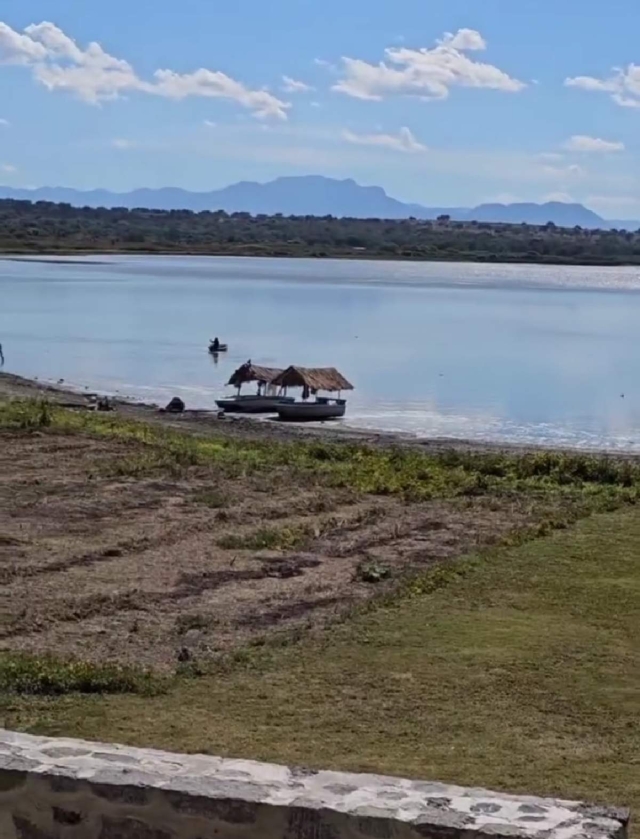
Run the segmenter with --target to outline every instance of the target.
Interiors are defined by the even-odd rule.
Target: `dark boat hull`
[[[248,396],[246,397],[232,398],[217,400],[216,405],[226,413],[261,414],[275,414],[280,406],[295,401],[290,397],[286,397]]]

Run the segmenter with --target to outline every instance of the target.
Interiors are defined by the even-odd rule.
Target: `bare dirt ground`
[[[179,661],[202,661],[251,643],[258,644],[277,633],[319,628],[413,572],[493,543],[544,518],[545,509],[525,497],[487,496],[410,503],[397,496],[367,496],[349,489],[331,488],[285,466],[238,477],[219,474],[211,467],[190,466],[177,475],[169,469],[131,476],[116,467],[142,452],[142,443],[81,433],[65,434],[50,429],[30,432],[4,429],[0,431],[0,650],[47,652],[97,660],[115,660],[171,670]],[[117,403],[118,415],[162,423],[189,433],[257,439],[294,440],[327,433],[322,430],[301,430],[248,420],[226,421],[194,414],[173,418],[148,406]],[[86,409],[88,398],[0,373],[0,400],[38,396]],[[384,570],[385,579],[376,585],[362,569]],[[385,439],[367,435],[356,439],[383,444]]]
[[[0,432],[0,649],[45,652],[171,668],[180,660],[201,660],[294,628],[312,629],[338,617],[398,579],[404,573],[491,543],[534,520],[537,513],[517,500],[484,498],[408,503],[398,498],[358,495],[350,490],[327,488],[283,468],[271,472],[218,479],[209,467],[191,467],[177,478],[172,473],[119,478],[113,464],[136,453],[137,443],[50,431],[27,432],[4,430]],[[386,569],[392,582],[376,585],[362,579],[362,566]],[[2,377],[12,395],[25,396],[23,385]],[[281,534],[275,550],[263,536]]]

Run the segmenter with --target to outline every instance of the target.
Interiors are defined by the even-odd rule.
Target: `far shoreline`
[[[139,250],[117,249],[109,250],[97,249],[95,250],[72,250],[48,251],[34,255],[32,251],[0,251],[0,261],[9,261],[48,264],[76,264],[76,260],[82,259],[84,264],[102,265],[109,264],[107,260],[99,257],[121,256],[158,257],[187,257],[273,259],[327,261],[359,261],[399,263],[452,264],[482,265],[490,267],[497,266],[570,267],[601,268],[637,268],[640,272],[640,261],[633,262],[617,260],[612,261],[556,259],[550,258],[538,260],[522,259],[504,259],[498,260],[465,258],[464,253],[447,258],[441,255],[437,258],[427,258],[423,256],[409,256],[372,253],[364,251],[352,252],[338,252],[319,255],[310,253],[273,253],[226,251],[222,250],[215,252],[188,249],[182,250]]]

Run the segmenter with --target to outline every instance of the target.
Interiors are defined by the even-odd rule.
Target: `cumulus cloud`
[[[615,68],[609,77],[602,79],[589,76],[579,76],[565,79],[565,86],[581,89],[590,92],[599,92],[609,94],[613,101],[621,107],[640,108],[640,66],[632,63],[625,68]]]
[[[427,147],[418,141],[408,127],[402,127],[397,134],[387,134],[383,133],[367,134],[357,134],[349,130],[345,130],[342,135],[344,140],[353,144],[382,147],[405,153],[419,153],[427,151]]]
[[[625,147],[624,142],[614,141],[608,141],[600,138],[592,137],[585,135],[574,135],[564,144],[564,148],[568,151],[594,153],[603,153],[624,151]]]
[[[483,51],[487,48],[487,44],[485,40],[479,32],[467,28],[463,28],[454,33],[446,33],[439,43],[461,51]]]
[[[6,174],[13,174],[17,172],[17,167],[14,166],[10,164],[4,164],[0,165],[0,171],[1,171]]]
[[[35,80],[50,90],[65,90],[73,93],[86,102],[96,104],[105,100],[116,99],[128,93],[137,92],[179,100],[190,96],[226,99],[238,103],[258,117],[286,119],[289,105],[265,89],[253,89],[219,71],[201,68],[191,73],[180,74],[168,69],[158,69],[150,80],[141,79],[129,62],[110,55],[97,42],[91,42],[84,50],[70,37],[54,24],[46,22],[29,26],[20,34],[4,23],[0,22],[0,63],[30,66]]]
[[[426,100],[435,99],[447,99],[452,87],[485,88],[509,92],[520,92],[526,85],[493,65],[473,60],[465,52],[485,50],[487,44],[479,32],[468,29],[462,29],[455,33],[446,33],[434,48],[411,49],[402,47],[390,47],[385,52],[386,60],[373,65],[361,59],[342,57],[342,78],[332,87],[335,91],[364,100],[380,100],[393,95],[415,96]]]
[[[283,83],[283,90],[288,93],[304,93],[314,91],[313,87],[303,81],[297,80],[285,75],[282,76]]]

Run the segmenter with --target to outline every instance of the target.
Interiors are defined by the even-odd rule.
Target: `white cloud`
[[[212,120],[205,119],[203,122],[204,125],[209,128],[216,128],[218,124],[214,121],[210,121]]]
[[[615,103],[623,107],[640,108],[640,66],[632,63],[625,68],[614,68],[612,75],[607,78],[601,79],[589,76],[580,76],[566,79],[564,85],[592,92],[601,92],[609,94]]]
[[[580,152],[590,152],[603,153],[624,151],[625,147],[624,143],[616,141],[610,141],[585,135],[574,135],[564,144],[564,148],[569,151]]]
[[[191,73],[180,74],[168,69],[157,70],[150,81],[141,79],[128,61],[109,55],[97,42],[92,42],[84,49],[54,24],[46,22],[29,26],[20,34],[4,23],[0,22],[0,63],[25,65],[31,68],[35,80],[50,90],[66,90],[74,93],[84,101],[95,104],[105,100],[116,99],[127,93],[138,92],[180,100],[192,96],[226,99],[238,103],[258,117],[286,118],[289,105],[265,89],[252,89],[221,72],[201,68]]]
[[[202,68],[192,73],[180,74],[170,70],[157,70],[154,75],[154,83],[145,85],[145,90],[149,93],[179,100],[192,96],[229,99],[237,102],[249,110],[256,116],[261,118],[274,117],[285,119],[289,104],[282,101],[266,90],[253,90],[219,71],[213,71]]]
[[[296,80],[288,76],[284,75],[282,76],[283,84],[283,90],[288,93],[304,93],[313,91],[315,89],[308,84],[299,80]]]
[[[334,90],[356,98],[367,100],[380,100],[393,95],[415,96],[424,99],[446,99],[452,87],[486,88],[508,92],[517,92],[527,86],[493,65],[475,61],[463,53],[470,51],[477,51],[486,49],[486,43],[480,34],[474,30],[462,29],[455,34],[447,33],[433,49],[422,48],[418,50],[392,46],[385,51],[386,60],[374,65],[356,58],[342,57],[343,77],[333,86]]]
[[[466,28],[462,28],[456,33],[445,33],[442,39],[439,43],[446,45],[456,50],[465,51],[483,51],[487,48],[487,44],[483,37],[477,31]]]
[[[116,149],[121,150],[129,150],[135,148],[136,144],[134,141],[129,140],[121,138],[116,138],[111,141],[111,146]]]
[[[5,127],[9,127],[11,124],[9,120],[2,118],[0,118],[0,126]]]
[[[347,142],[360,145],[375,146],[386,148],[405,153],[419,153],[427,151],[427,147],[418,141],[408,127],[402,127],[397,135],[381,133],[371,134],[357,134],[349,130],[345,130],[342,135]]]
[[[0,171],[7,174],[13,174],[17,172],[17,167],[14,166],[9,164],[3,164],[1,165],[0,166]]]
[[[43,61],[48,57],[46,48],[28,35],[19,33],[15,31],[5,23],[0,21],[0,64],[31,64],[37,61]]]

